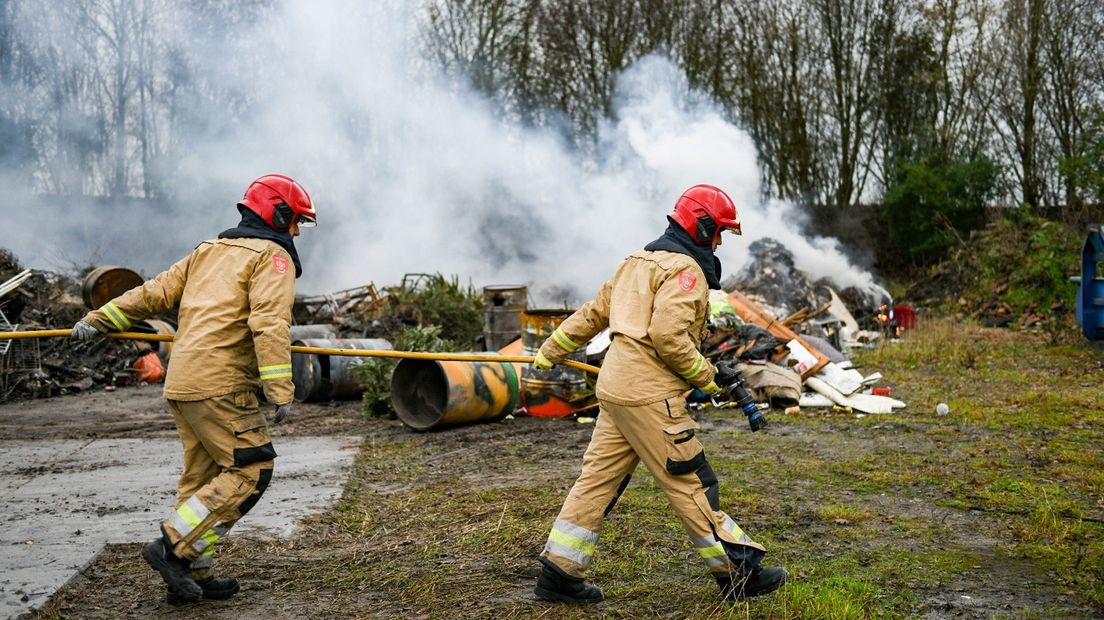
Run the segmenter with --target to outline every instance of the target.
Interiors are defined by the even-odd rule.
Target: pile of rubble
[[[107,389],[160,380],[171,353],[170,345],[133,340],[97,339],[80,343],[66,338],[0,340],[0,401],[44,397],[97,389]],[[398,285],[378,289],[373,283],[333,293],[297,297],[293,309],[292,342],[328,348],[390,348],[390,342],[406,327],[423,325],[427,317],[439,314],[439,308],[423,308],[418,302],[420,293],[440,294],[442,288],[460,288],[438,275],[408,273]],[[29,331],[69,328],[91,308],[96,308],[144,281],[138,273],[122,267],[106,266],[85,269],[77,276],[23,268],[11,253],[0,248],[0,332]],[[351,370],[360,360],[349,358],[320,360],[317,356],[294,355],[298,398],[355,398],[361,393]],[[176,317],[172,312],[134,324],[131,331],[165,335],[175,335]],[[477,312],[471,329],[480,330]],[[471,292],[459,290],[460,303]]]
[[[715,363],[725,361],[737,364],[757,400],[785,410],[800,406],[837,408],[869,413],[887,413],[905,404],[888,397],[889,389],[873,387],[881,378],[879,372],[864,376],[849,362],[851,349],[873,347],[915,325],[916,317],[912,307],[896,306],[887,291],[873,284],[865,289],[850,288],[837,292],[828,281],[812,281],[796,267],[790,251],[773,239],[760,239],[749,246],[751,260],[740,273],[723,282],[724,291],[714,291],[711,297],[711,331],[703,346],[703,354]]]
[[[380,287],[371,282],[364,285],[331,293],[297,296],[293,308],[293,326],[321,325],[329,328],[332,339],[381,338],[392,340],[405,328],[437,323],[443,338],[452,340],[467,351],[477,347],[474,334],[480,332],[479,316],[482,311],[477,293],[473,288],[461,286],[456,278],[450,280],[441,274],[409,273],[396,285]]]
[[[102,339],[80,344],[63,338],[0,341],[0,402],[20,398],[44,397],[99,388],[134,384],[133,363],[142,355],[150,351],[149,344]],[[70,327],[88,311],[81,297],[81,279],[47,271],[23,269],[16,258],[5,250],[0,250],[0,331],[27,331]]]

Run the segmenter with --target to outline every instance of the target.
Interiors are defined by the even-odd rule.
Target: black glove
[[[740,372],[731,363],[725,362],[721,362],[716,365],[716,372],[714,378],[714,382],[722,388],[729,387],[738,381],[740,377]]]
[[[280,424],[287,416],[291,411],[292,406],[291,403],[281,405],[277,406],[275,413],[272,419],[272,424],[275,425]]]

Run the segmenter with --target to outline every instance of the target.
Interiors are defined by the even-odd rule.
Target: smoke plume
[[[787,203],[763,198],[753,140],[688,85],[678,68],[662,56],[645,57],[618,77],[613,118],[600,124],[597,150],[583,157],[551,129],[521,127],[502,119],[492,103],[438,74],[421,55],[415,2],[342,3],[289,0],[275,5],[260,18],[216,34],[186,33],[190,61],[204,79],[228,90],[250,90],[250,105],[232,111],[196,100],[189,113],[206,132],[189,137],[187,152],[178,153],[172,176],[176,181],[170,213],[154,213],[116,205],[110,209],[74,208],[64,214],[49,206],[18,210],[8,220],[36,235],[4,234],[0,241],[33,266],[44,266],[59,256],[130,265],[151,276],[188,252],[195,243],[237,223],[234,205],[251,178],[273,171],[296,177],[312,195],[319,213],[319,227],[305,231],[297,242],[305,270],[299,292],[326,292],[372,282],[391,285],[408,272],[445,272],[475,285],[526,284],[541,304],[573,304],[589,298],[612,273],[620,259],[660,235],[676,198],[687,186],[704,182],[724,188],[738,204],[745,236],[728,238],[718,252],[728,274],[741,268],[747,244],[760,237],[774,237],[792,249],[797,264],[814,278],[829,277],[842,286],[870,284],[871,275],[852,265],[834,239],[802,237],[800,212]]]

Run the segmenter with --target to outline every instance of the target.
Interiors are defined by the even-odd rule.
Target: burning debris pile
[[[848,287],[837,292],[826,278],[813,282],[805,273],[796,267],[792,253],[775,239],[765,238],[749,244],[751,260],[740,272],[721,283],[726,292],[738,291],[764,311],[798,332],[829,340],[836,349],[844,350],[877,342],[885,334],[896,334],[899,327],[892,298],[884,289],[873,284],[867,289]],[[903,328],[911,327],[915,320],[907,319]],[[911,309],[899,307],[907,316]]]
[[[847,357],[852,348],[870,346],[915,325],[915,312],[907,306],[894,306],[889,294],[876,285],[864,290],[849,288],[837,293],[826,280],[811,282],[805,273],[796,268],[791,252],[774,239],[762,239],[750,244],[751,262],[739,273],[723,282],[724,292],[716,291],[711,298],[711,330],[702,351],[712,362],[735,361],[758,400],[783,409],[799,406],[834,406],[872,413],[885,413],[905,404],[885,397],[889,391],[872,387],[882,376],[877,373],[865,377],[854,368]]]

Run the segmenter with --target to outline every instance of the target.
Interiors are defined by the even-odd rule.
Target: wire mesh
[[[10,332],[14,331],[14,327],[9,321],[1,309],[0,312],[0,331]],[[0,340],[0,358],[5,356],[13,341],[11,340]]]
[[[40,370],[41,366],[41,351],[39,338],[30,339],[0,340],[0,370],[5,375],[20,372]],[[10,323],[6,316],[0,310],[0,331],[10,332],[19,331],[19,325]]]

